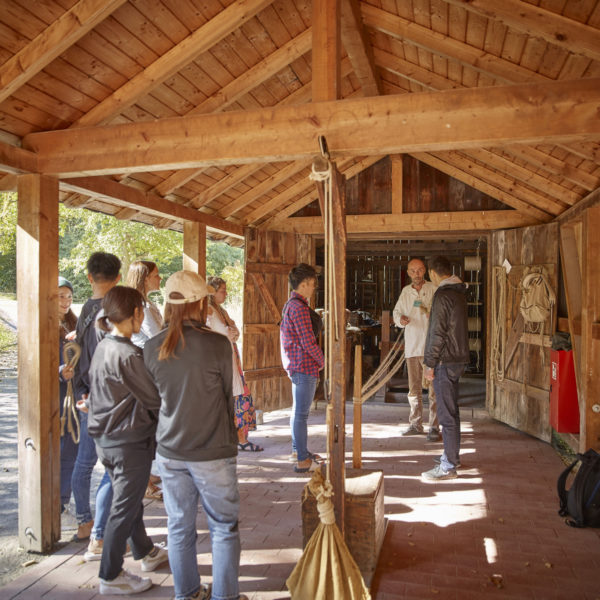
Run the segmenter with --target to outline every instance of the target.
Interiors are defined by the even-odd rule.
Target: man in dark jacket
[[[459,465],[460,435],[460,419],[458,403],[458,387],[459,379],[469,361],[468,330],[466,286],[457,276],[453,275],[451,264],[444,256],[438,256],[429,261],[429,271],[432,282],[437,286],[433,299],[424,353],[425,377],[433,383],[437,399],[437,411],[439,422],[443,430],[444,451],[437,466],[421,475],[425,480],[437,480],[452,479],[457,477],[456,469]]]

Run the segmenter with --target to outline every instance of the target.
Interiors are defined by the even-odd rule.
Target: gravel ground
[[[18,467],[17,444],[17,416],[18,412],[17,389],[17,351],[16,346],[0,352],[0,530],[0,587],[17,578],[27,567],[44,560],[49,554],[29,552],[19,547],[18,538]],[[68,511],[61,520],[62,529],[60,545],[66,544],[76,530],[76,521],[74,517],[74,505],[72,501]],[[5,301],[0,306],[0,321],[14,328],[16,311],[6,310]],[[98,463],[94,472],[92,482],[92,490],[95,490],[103,472]]]

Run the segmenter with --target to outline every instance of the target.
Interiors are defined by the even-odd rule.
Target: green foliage
[[[9,328],[0,321],[0,354],[12,348],[16,348],[17,341],[16,334]]]
[[[16,194],[12,193],[0,193],[0,291],[10,292],[14,292],[16,288],[16,237],[17,209]]]
[[[122,260],[122,276],[125,281],[129,266],[134,260],[145,259],[156,262],[163,279],[182,268],[183,234],[171,230],[157,229],[146,224],[119,220],[107,215],[82,209],[68,209],[61,204],[59,208],[59,273],[71,281],[74,288],[74,301],[82,302],[89,297],[90,288],[86,273],[86,262],[94,251],[106,251],[116,255]],[[13,193],[0,193],[0,292],[14,293],[16,289],[16,248],[17,196]],[[221,275],[227,281],[230,301],[241,303],[243,284],[243,250],[208,240],[207,245],[207,275]]]
[[[182,268],[182,234],[169,230],[157,229],[145,224],[118,220],[111,216],[80,209],[68,209],[61,205],[59,215],[59,234],[60,238],[59,271],[73,283],[75,301],[81,301],[89,296],[89,285],[86,275],[86,263],[89,256],[96,251],[112,252],[122,260],[122,276],[124,281],[131,262],[140,259],[152,260],[157,263],[161,276],[165,279],[174,272]]]

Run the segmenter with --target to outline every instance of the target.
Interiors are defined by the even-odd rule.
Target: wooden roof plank
[[[499,21],[521,32],[533,37],[540,37],[549,43],[559,46],[568,51],[584,55],[593,60],[600,61],[600,55],[599,30],[584,24],[562,16],[538,6],[517,0],[503,0],[499,2],[495,0],[445,0],[449,3],[463,8],[469,11],[493,20]]]
[[[81,0],[37,36],[27,45],[0,67],[0,102],[2,102],[28,81],[67,49],[123,4],[127,0]]]
[[[220,12],[211,20],[163,55],[149,66],[118,89],[112,94],[73,124],[72,127],[80,127],[105,123],[118,114],[123,109],[130,106],[170,76],[177,72],[196,57],[205,52],[231,32],[270,4],[274,0],[239,0]]]

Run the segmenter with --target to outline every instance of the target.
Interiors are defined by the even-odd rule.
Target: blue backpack
[[[559,515],[566,517],[565,522],[572,527],[600,527],[600,454],[589,448],[584,454],[577,454],[578,458],[562,472],[558,479],[557,485],[560,504]],[[577,463],[581,463],[571,487],[567,491],[565,485],[567,477]]]

